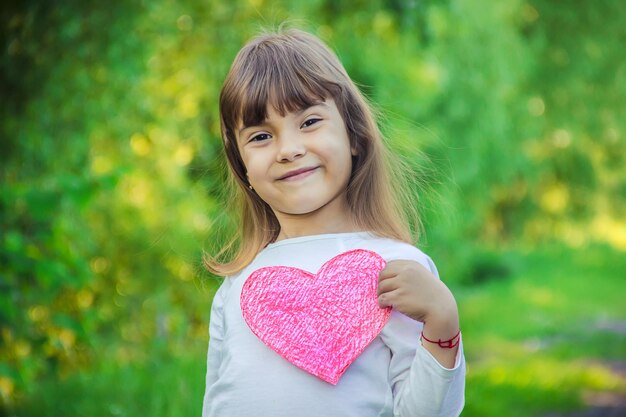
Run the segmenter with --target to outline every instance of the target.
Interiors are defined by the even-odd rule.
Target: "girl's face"
[[[291,215],[301,215],[324,211],[324,215],[347,217],[345,192],[351,173],[353,156],[344,122],[333,100],[327,99],[308,108],[281,116],[272,106],[268,106],[268,117],[262,124],[255,126],[241,126],[237,136],[238,147],[247,172],[249,182],[259,196],[272,208],[282,226],[283,220]]]

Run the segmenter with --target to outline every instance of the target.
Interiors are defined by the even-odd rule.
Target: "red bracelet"
[[[421,337],[422,339],[427,341],[428,342],[437,344],[440,348],[444,348],[451,349],[455,347],[459,344],[460,340],[460,330],[459,330],[456,335],[451,338],[451,339],[443,341],[440,339],[436,341],[432,340],[430,340],[424,336],[423,332],[421,333]]]

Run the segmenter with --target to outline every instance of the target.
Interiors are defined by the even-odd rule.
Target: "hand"
[[[378,300],[380,307],[392,307],[398,311],[416,320],[424,323],[423,334],[432,340],[449,340],[458,332],[459,326],[458,310],[455,299],[448,288],[427,269],[417,262],[404,260],[389,261],[379,275]],[[451,349],[440,348],[436,343],[421,343],[442,366],[451,369],[455,364],[458,345]]]
[[[426,268],[416,261],[401,260],[389,261],[379,275],[378,300],[380,307],[392,307],[398,311],[414,319],[425,323],[432,321],[442,325],[448,324],[453,332],[458,331],[458,312],[455,300],[448,288]]]

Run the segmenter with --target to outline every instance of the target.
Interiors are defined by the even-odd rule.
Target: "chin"
[[[313,212],[317,211],[317,208],[313,208],[315,209],[309,209],[285,210],[284,213],[291,215],[305,215],[313,213]]]
[[[303,204],[299,204],[297,205],[293,205],[279,209],[280,212],[291,215],[304,215],[312,213],[316,211],[322,207],[321,205]]]

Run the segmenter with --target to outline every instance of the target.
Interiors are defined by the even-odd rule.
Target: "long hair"
[[[333,99],[345,123],[351,148],[356,150],[346,194],[351,216],[359,229],[381,236],[408,242],[412,241],[411,225],[418,226],[414,232],[416,241],[420,222],[416,207],[404,185],[403,176],[394,171],[401,163],[391,164],[372,108],[351,79],[335,54],[317,37],[296,28],[272,33],[265,33],[250,40],[238,53],[223,84],[219,102],[222,139],[229,168],[229,192],[233,197],[238,227],[233,237],[215,256],[205,253],[204,264],[211,273],[224,276],[236,273],[249,264],[262,248],[276,239],[280,230],[280,225],[271,208],[248,185],[246,170],[237,145],[236,131],[242,124],[248,126],[260,124],[266,119],[268,106],[271,105],[282,115],[309,107],[319,100]]]

